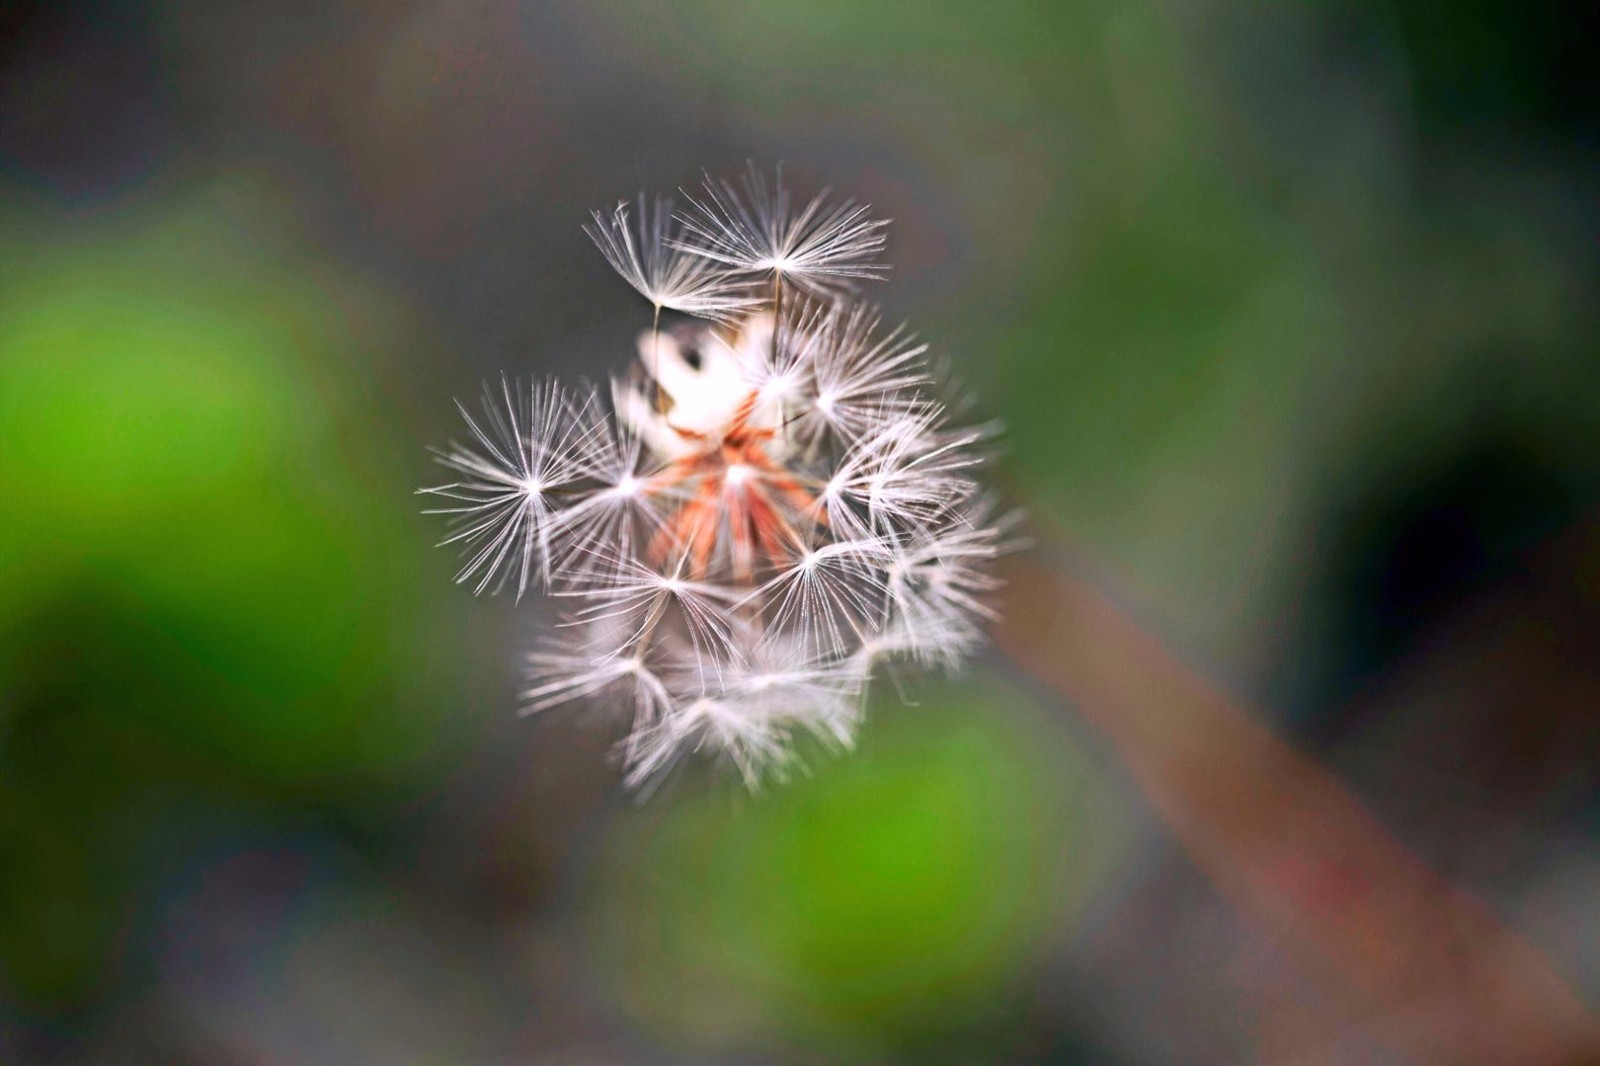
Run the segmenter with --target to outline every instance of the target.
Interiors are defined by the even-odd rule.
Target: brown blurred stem
[[[1335,776],[1276,736],[1253,715],[1192,672],[1092,585],[1067,573],[1024,559],[1009,563],[1002,647],[1017,665],[1064,698],[1107,736],[1159,817],[1220,891],[1246,914],[1261,921],[1299,959],[1311,955],[1310,976],[1333,979],[1340,999],[1354,993],[1379,1022],[1380,1033],[1426,1062],[1536,1063],[1598,1061],[1600,1032],[1595,1019],[1543,956],[1499,919],[1482,900],[1445,880],[1390,834]]]

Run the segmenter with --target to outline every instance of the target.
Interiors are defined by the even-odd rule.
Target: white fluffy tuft
[[[902,328],[883,330],[876,309],[847,295],[850,283],[883,277],[884,226],[863,207],[818,196],[797,207],[780,177],[771,185],[752,167],[740,188],[713,179],[680,217],[665,199],[595,214],[587,230],[608,261],[657,311],[629,372],[613,382],[609,404],[593,388],[503,381],[485,388],[480,414],[461,408],[470,438],[437,453],[456,480],[424,491],[449,500],[450,542],[466,552],[456,578],[476,590],[543,588],[568,611],[529,659],[524,705],[532,713],[576,703],[624,709],[631,725],[618,749],[630,787],[647,787],[691,752],[723,757],[751,788],[794,769],[801,736],[835,749],[851,746],[874,678],[959,667],[981,647],[997,589],[994,560],[1016,546],[1014,516],[1001,517],[981,488],[994,428],[953,426],[921,344]],[[661,328],[663,307],[711,320]]]

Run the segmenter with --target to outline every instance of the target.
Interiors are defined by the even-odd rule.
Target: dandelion
[[[985,429],[942,430],[944,411],[938,404],[926,404],[905,414],[893,413],[881,418],[881,426],[845,451],[817,501],[834,527],[860,536],[922,530],[955,501],[967,499],[978,487],[972,475],[984,460],[974,447],[985,439]]]
[[[420,491],[456,501],[457,505],[430,510],[451,516],[455,530],[442,544],[464,543],[470,553],[455,578],[459,583],[476,579],[475,593],[514,580],[519,599],[531,584],[548,577],[551,555],[550,525],[561,494],[582,479],[590,460],[593,431],[582,426],[582,415],[589,407],[552,381],[525,387],[502,377],[499,393],[485,385],[480,419],[457,404],[476,444],[457,444],[437,453],[440,463],[462,475],[462,480]]]
[[[754,590],[744,602],[754,600],[769,605],[773,627],[793,634],[797,645],[811,650],[847,646],[859,640],[859,634],[881,628],[880,616],[887,606],[882,595],[887,587],[879,575],[888,567],[891,556],[885,544],[875,540],[833,541],[794,552],[768,581]]]
[[[614,387],[612,416],[602,417],[587,437],[582,453],[583,475],[588,489],[552,516],[554,551],[553,567],[577,571],[592,566],[607,549],[624,558],[632,556],[638,531],[653,536],[666,520],[664,502],[651,483],[659,466],[640,437],[629,428],[630,422],[615,414],[628,400]]]
[[[685,232],[673,246],[740,271],[771,277],[776,300],[781,301],[781,285],[785,279],[824,299],[856,280],[879,280],[886,275],[888,267],[875,261],[885,246],[887,221],[869,217],[869,207],[847,200],[830,203],[826,189],[797,210],[779,171],[772,186],[753,164],[748,167],[740,190],[725,180],[705,178],[703,198],[687,197],[693,210],[679,217]]]
[[[665,569],[623,555],[604,559],[605,569],[565,594],[583,597],[591,602],[576,614],[580,622],[614,620],[628,630],[615,640],[613,655],[645,649],[647,639],[669,610],[683,619],[685,632],[695,647],[695,665],[720,663],[719,655],[733,652],[732,621],[727,617],[726,604],[738,597],[734,590],[687,576],[687,554]]]
[[[816,196],[797,209],[780,177],[772,186],[752,167],[740,188],[712,179],[681,217],[663,199],[595,214],[589,233],[611,266],[653,305],[654,317],[638,337],[636,359],[610,382],[609,403],[594,386],[500,384],[486,389],[480,414],[461,408],[471,439],[437,453],[456,480],[424,491],[448,501],[449,542],[465,549],[457,578],[480,591],[541,588],[566,610],[529,658],[524,703],[530,713],[578,703],[624,714],[630,726],[618,749],[628,787],[649,788],[686,756],[696,753],[727,760],[750,788],[794,770],[802,737],[830,748],[850,747],[875,679],[958,668],[980,649],[997,587],[994,560],[1016,546],[1011,517],[999,517],[981,486],[993,429],[957,425],[925,360],[926,347],[902,329],[883,330],[877,310],[850,295],[850,282],[883,276],[884,224],[853,203]],[[662,326],[664,307],[702,319]]]
[[[661,718],[671,709],[673,702],[666,685],[644,653],[625,656],[603,654],[596,660],[595,651],[607,646],[611,635],[604,632],[605,626],[590,626],[587,631],[564,641],[548,640],[544,647],[528,656],[528,687],[522,692],[526,711],[531,713],[580,699],[594,699],[612,689],[625,688],[637,722],[646,725]]]
[[[718,321],[730,321],[760,301],[749,293],[741,276],[720,266],[716,261],[680,247],[680,224],[675,217],[673,200],[659,197],[651,206],[642,194],[638,201],[638,220],[635,228],[626,202],[619,202],[609,216],[600,211],[592,212],[593,221],[583,227],[612,268],[653,305],[657,314],[664,308]]]
[[[902,650],[922,664],[955,669],[981,641],[983,623],[997,620],[989,599],[998,589],[998,581],[991,571],[993,559],[1021,545],[1005,538],[1014,521],[1010,515],[991,524],[987,523],[994,504],[985,497],[967,508],[954,510],[931,522],[895,549],[886,576],[893,616],[891,626],[898,632]]]
[[[814,389],[807,423],[799,431],[811,441],[831,434],[853,441],[878,428],[886,417],[909,412],[920,404],[933,382],[922,360],[928,346],[918,343],[900,327],[882,333],[877,309],[865,304],[835,305],[813,347]]]

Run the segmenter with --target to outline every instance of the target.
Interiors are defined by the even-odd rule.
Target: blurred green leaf
[[[0,314],[0,485],[12,507],[0,533],[0,722],[0,845],[12,859],[0,891],[0,927],[19,930],[0,947],[3,979],[25,1001],[66,1006],[98,986],[139,869],[187,816],[274,801],[281,816],[321,801],[359,812],[435,773],[463,737],[461,672],[471,657],[433,599],[457,601],[428,560],[411,502],[413,442],[389,422],[369,381],[404,314],[377,291],[325,264],[298,270],[293,248],[270,254],[238,232],[264,205],[201,201],[106,233],[90,225],[7,266]]]
[[[1115,825],[1092,823],[1084,811],[1096,788],[1093,769],[1064,736],[1004,688],[940,691],[930,704],[879,710],[849,758],[821,757],[813,775],[740,804],[717,790],[632,815],[613,838],[599,876],[605,896],[594,919],[623,997],[653,1025],[690,1044],[734,1040],[767,1031],[794,1036],[810,1031],[915,1042],[927,1034],[962,1029],[1000,1005],[1006,989],[1075,906],[1114,848]]]

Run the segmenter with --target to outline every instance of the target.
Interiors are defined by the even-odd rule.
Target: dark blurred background
[[[958,682],[880,696],[855,756],[816,759],[810,777],[750,799],[717,774],[692,769],[643,805],[622,794],[606,754],[616,726],[578,714],[516,718],[517,662],[539,610],[467,594],[411,491],[438,480],[424,448],[456,433],[452,402],[498,371],[604,374],[623,366],[647,314],[579,232],[589,208],[779,159],[803,192],[828,184],[894,218],[885,311],[907,319],[1010,429],[1004,479],[1048,542],[1059,529],[1167,644],[1329,766],[1428,863],[1490,901],[1593,1005],[1600,1002],[1600,330],[1598,318],[1596,4],[1483,1],[912,3],[686,1],[37,2],[0,6],[0,1062],[109,1063],[751,1062],[755,1061],[1404,1062],[1358,1019],[1329,1025],[1301,966],[1234,912],[1173,843],[1101,736],[996,658]]]

